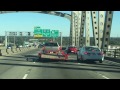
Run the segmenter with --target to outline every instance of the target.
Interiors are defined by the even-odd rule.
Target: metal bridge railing
[[[109,49],[105,51],[105,56],[110,57],[116,58],[120,58],[120,48],[118,49]]]

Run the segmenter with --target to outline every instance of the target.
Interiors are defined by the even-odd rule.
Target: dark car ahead
[[[67,54],[68,53],[72,53],[77,54],[77,50],[78,50],[76,46],[68,46],[66,49]]]
[[[7,44],[7,49],[10,49],[14,46],[10,44],[8,46]]]

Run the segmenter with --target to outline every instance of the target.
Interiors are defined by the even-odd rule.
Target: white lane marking
[[[107,77],[99,73],[98,72],[99,75],[106,79],[111,79]]]
[[[26,79],[28,75],[29,74],[25,74],[23,78],[21,79]]]
[[[102,77],[106,79],[110,79],[109,78],[103,75]]]
[[[82,63],[77,63],[80,64]]]
[[[34,61],[33,63],[35,63]]]
[[[22,79],[26,79],[31,70],[32,69],[28,69],[27,73],[26,73]]]

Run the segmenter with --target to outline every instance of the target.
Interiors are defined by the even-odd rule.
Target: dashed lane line
[[[28,75],[29,74],[25,74],[23,78],[21,79],[26,79]]]
[[[29,69],[22,79],[26,79],[28,76],[31,70],[32,69]]]
[[[107,77],[106,76],[99,73],[98,72],[99,75],[106,79],[111,79]]]

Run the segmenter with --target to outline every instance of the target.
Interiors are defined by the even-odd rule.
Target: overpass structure
[[[64,13],[55,11],[0,11],[0,14],[10,13],[21,12],[27,12],[38,13],[42,13],[47,14],[54,15],[66,18],[70,21],[70,45],[74,45],[78,47],[81,47],[85,45],[85,46],[89,46],[90,44],[90,23],[92,19],[92,25],[93,35],[95,43],[94,45],[97,46],[103,50],[106,50],[108,47],[110,39],[111,26],[112,26],[113,11],[98,11],[98,13],[97,15],[97,11],[71,11],[71,14]],[[85,43],[84,43],[83,39],[84,41],[84,31],[85,33]]]

